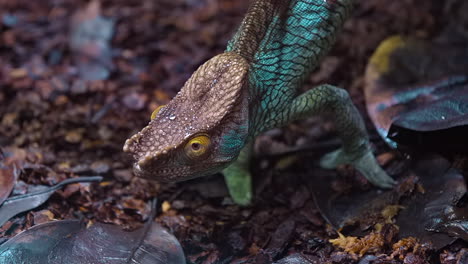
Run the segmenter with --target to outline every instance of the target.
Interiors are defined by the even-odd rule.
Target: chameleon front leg
[[[300,119],[315,114],[326,112],[331,113],[339,136],[343,143],[342,148],[327,154],[322,158],[320,163],[322,167],[331,169],[343,164],[351,164],[367,178],[373,184],[385,188],[390,188],[395,182],[378,164],[370,148],[368,138],[363,121],[358,111],[352,102],[347,92],[343,89],[329,85],[321,85],[300,95],[294,99],[288,111],[284,112],[288,121]]]
[[[253,143],[251,142],[245,145],[241,151],[236,161],[228,167],[222,171],[228,189],[232,199],[237,204],[245,206],[250,204],[252,199],[252,180],[250,170],[250,159],[252,155],[253,149]]]

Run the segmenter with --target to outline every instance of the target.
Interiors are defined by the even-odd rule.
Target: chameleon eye
[[[155,118],[160,110],[166,105],[161,105],[159,106],[152,112],[151,116],[151,120]]]
[[[184,148],[185,154],[191,159],[196,159],[204,156],[207,152],[208,151],[211,144],[211,141],[208,135],[202,134],[204,135],[199,135],[193,138],[188,141]]]

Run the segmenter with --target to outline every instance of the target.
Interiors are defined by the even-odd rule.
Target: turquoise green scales
[[[304,79],[317,65],[320,59],[330,48],[338,31],[349,11],[351,0],[254,0],[238,31],[228,45],[226,52],[210,59],[197,69],[174,98],[158,112],[146,127],[126,141],[124,151],[131,153],[135,159],[134,170],[136,175],[161,181],[179,181],[213,174],[222,170],[231,195],[236,204],[247,205],[252,201],[252,184],[249,163],[255,136],[268,129],[283,126],[294,120],[329,111],[334,119],[338,134],[343,142],[343,147],[325,156],[321,161],[322,167],[333,168],[341,164],[352,164],[372,183],[381,187],[390,187],[394,182],[378,165],[370,149],[366,131],[361,118],[345,90],[328,85],[323,85],[301,94],[300,89]],[[203,155],[193,156],[203,146]],[[192,140],[199,142],[193,145]]]
[[[292,121],[323,112],[329,112],[334,116],[336,128],[343,142],[343,148],[325,156],[321,162],[322,167],[333,168],[344,163],[351,163],[373,183],[381,187],[389,187],[395,182],[380,168],[370,150],[367,135],[361,118],[345,90],[328,85],[323,85],[300,95],[300,88],[304,80],[318,64],[323,55],[327,53],[350,10],[353,1],[347,0],[326,1],[322,0],[274,1],[256,0],[252,4],[238,31],[227,47],[227,51],[238,53],[251,63],[249,77],[251,98],[254,98],[250,106],[251,122],[250,126],[254,128],[250,132],[251,139],[263,131],[284,125]],[[237,203],[248,204],[252,198],[251,178],[248,168],[252,144],[247,144],[235,163],[223,171],[232,197]]]

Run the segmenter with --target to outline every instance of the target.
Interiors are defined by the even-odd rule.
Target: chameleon
[[[252,0],[239,28],[228,43],[225,51],[202,64],[191,76],[172,100],[167,104],[155,109],[147,126],[125,141],[123,151],[132,154],[135,161],[133,167],[135,175],[163,182],[177,182],[222,172],[230,195],[235,203],[248,206],[252,201],[252,176],[249,169],[255,137],[270,129],[285,126],[292,121],[324,113],[330,113],[342,143],[340,148],[323,156],[319,162],[322,167],[332,169],[343,164],[351,164],[374,185],[384,188],[391,188],[395,182],[378,164],[372,152],[362,117],[352,102],[346,90],[327,84],[320,85],[303,93],[300,89],[305,79],[319,63],[321,58],[329,51],[352,6],[352,0]]]

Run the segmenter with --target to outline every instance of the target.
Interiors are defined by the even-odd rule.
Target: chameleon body
[[[320,164],[326,168],[334,168],[341,164],[351,164],[357,169],[372,183],[381,187],[391,187],[394,182],[380,167],[372,154],[362,118],[345,90],[329,85],[322,85],[303,93],[299,92],[303,81],[318,64],[323,55],[328,51],[350,10],[352,0],[254,0],[237,32],[229,43],[225,52],[210,59],[196,70],[173,100],[163,107],[155,111],[149,125],[126,141],[124,151],[131,153],[136,161],[134,167],[136,175],[165,182],[179,181],[212,174],[222,171],[231,196],[236,203],[243,205],[249,204],[252,199],[252,188],[249,162],[252,151],[252,142],[257,135],[269,129],[283,126],[292,121],[325,112],[332,113],[338,134],[343,142],[343,147],[324,156]]]

